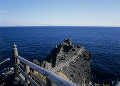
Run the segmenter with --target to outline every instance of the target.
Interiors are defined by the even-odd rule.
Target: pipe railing
[[[9,59],[11,58],[8,58],[6,59],[0,63],[0,65],[1,65],[6,62],[11,60]]]
[[[63,78],[57,75],[51,71],[50,71],[39,66],[29,61],[18,55],[17,47],[14,43],[13,48],[13,60],[15,65],[14,68],[16,73],[24,85],[25,86],[32,84],[30,85],[35,86],[78,86],[73,83],[67,80],[66,80]],[[43,76],[47,77],[46,78],[46,82],[45,82],[32,72],[31,70],[33,70],[37,72]],[[22,65],[21,63],[22,61]]]

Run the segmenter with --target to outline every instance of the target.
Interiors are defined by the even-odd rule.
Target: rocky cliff
[[[64,39],[64,42],[62,43],[59,44],[61,45],[56,45],[54,49],[51,52],[41,64],[41,66],[45,68],[54,72],[61,72],[65,75],[66,75],[68,79],[74,83],[75,83],[79,86],[84,85],[89,85],[91,81],[90,80],[90,67],[91,59],[90,61],[91,54],[90,52],[86,50],[82,47],[78,45],[73,45],[70,39]]]

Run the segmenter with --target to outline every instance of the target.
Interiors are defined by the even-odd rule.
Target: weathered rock
[[[72,45],[71,40],[69,39],[66,40],[65,38],[63,43],[60,43],[60,45],[56,45],[56,46],[46,58],[44,63],[43,61],[43,65],[46,65],[44,66],[43,67],[54,72],[61,72],[66,75],[69,79],[70,80],[74,83],[76,83],[76,84],[81,86],[82,85],[89,85],[90,81],[91,83],[90,78],[90,67],[91,59],[90,61],[91,53],[86,50],[82,47],[81,47],[78,45]]]
[[[44,61],[41,63],[41,67],[46,68],[44,69],[50,70],[52,68],[52,64],[46,61]]]
[[[34,59],[33,62],[35,64],[39,66],[40,66],[40,62],[36,59]]]

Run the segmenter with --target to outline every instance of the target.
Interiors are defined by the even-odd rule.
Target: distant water
[[[73,44],[77,44],[83,46],[92,53],[93,57],[92,55],[91,61],[92,59],[91,70],[91,78],[93,78],[93,81],[97,83],[107,83],[120,80],[120,27],[79,27],[69,26],[71,27],[65,26],[47,26],[41,27],[43,26],[39,27],[0,27],[0,62],[7,58],[12,56],[12,47],[13,43],[16,43],[18,45],[18,49],[19,55],[31,61],[36,58],[40,61],[44,60],[44,59],[51,51],[55,46],[56,45],[61,43],[65,39],[71,39],[73,43]],[[0,70],[4,69],[4,67],[11,65],[11,62],[9,62],[5,64],[0,66]]]

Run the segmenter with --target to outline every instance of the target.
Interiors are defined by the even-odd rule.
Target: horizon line
[[[66,26],[73,27],[70,25],[41,25],[37,26],[39,25],[34,26],[24,25],[16,25],[14,26],[0,26],[1,27],[46,27],[59,26]],[[79,26],[75,25],[77,26],[73,25],[75,27],[120,27],[120,26]]]

